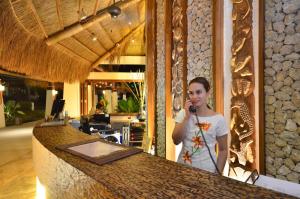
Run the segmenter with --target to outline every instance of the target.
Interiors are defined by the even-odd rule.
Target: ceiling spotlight
[[[117,18],[121,13],[121,9],[115,5],[115,0],[114,2],[111,6],[107,8],[108,13],[110,14],[112,18]]]
[[[96,35],[94,34],[96,33],[91,33],[91,35],[92,41],[96,41],[97,39]]]

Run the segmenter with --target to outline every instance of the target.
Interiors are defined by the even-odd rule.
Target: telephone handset
[[[196,111],[197,111],[195,106],[191,105],[189,108],[189,112],[192,113],[196,113]],[[189,96],[189,92],[187,95],[187,100],[190,100]]]
[[[189,108],[189,111],[192,113],[196,113],[197,109],[196,111],[196,107],[191,105]]]

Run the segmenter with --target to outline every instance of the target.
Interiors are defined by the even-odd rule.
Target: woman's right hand
[[[185,107],[184,105],[185,111],[185,119],[189,119],[191,116],[191,112],[189,110],[190,106],[193,106],[192,102],[190,101],[192,100],[187,99],[185,103]]]

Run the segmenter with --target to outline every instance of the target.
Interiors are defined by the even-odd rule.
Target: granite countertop
[[[74,143],[86,140],[95,139],[95,137],[82,133],[67,124],[66,126],[44,127],[37,127],[33,129],[33,134],[37,140],[51,152],[71,165],[97,181],[105,188],[105,191],[116,198],[232,198],[293,198],[293,197],[255,186],[247,184],[201,170],[182,165],[162,158],[143,153],[138,154],[100,166],[92,163],[73,155],[55,148],[56,146],[61,145]]]

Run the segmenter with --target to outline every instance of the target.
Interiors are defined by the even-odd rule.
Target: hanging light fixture
[[[97,35],[96,37],[95,33],[91,33],[91,37],[92,41],[96,41],[97,39]]]
[[[79,12],[80,20],[81,21],[85,20],[87,18],[87,14],[85,12],[83,8],[79,11],[77,12]]]
[[[5,90],[5,86],[3,84],[2,80],[0,78],[0,92],[6,91]]]
[[[115,4],[115,0],[114,0],[112,5],[111,6],[107,8],[108,13],[110,14],[112,18],[117,18],[121,13],[121,9],[117,6]]]

